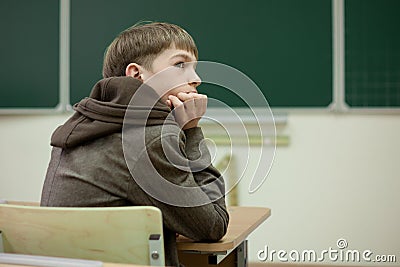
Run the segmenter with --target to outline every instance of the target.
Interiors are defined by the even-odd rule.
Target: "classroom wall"
[[[250,261],[257,262],[257,251],[267,247],[271,250],[322,250],[336,247],[336,241],[340,238],[346,238],[350,249],[364,250],[369,249],[376,254],[396,254],[398,263],[389,266],[399,266],[400,258],[400,229],[400,196],[399,192],[400,184],[400,115],[368,115],[315,113],[301,114],[289,114],[287,124],[282,128],[283,133],[290,136],[290,145],[286,147],[278,147],[270,174],[263,186],[254,194],[247,193],[248,179],[243,179],[238,186],[240,205],[251,206],[263,206],[272,208],[272,216],[249,237],[249,253]],[[0,116],[0,198],[30,201],[39,201],[43,181],[50,154],[49,138],[54,129],[66,120],[69,114],[64,115]],[[243,153],[236,153],[237,169],[245,168],[246,159]],[[229,150],[225,147],[217,147],[219,157]],[[344,262],[330,262],[328,258],[323,264],[348,265]],[[252,159],[247,167],[249,169],[257,167],[257,161]],[[257,147],[250,149],[257,154]]]

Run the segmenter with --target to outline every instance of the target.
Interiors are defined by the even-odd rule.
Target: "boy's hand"
[[[174,115],[176,120],[180,126],[183,130],[196,127],[198,126],[198,123],[202,116],[205,114],[207,106],[207,96],[202,94],[194,93],[185,93],[181,92],[176,95],[178,96],[170,95],[168,97],[167,104],[172,108],[174,108]]]

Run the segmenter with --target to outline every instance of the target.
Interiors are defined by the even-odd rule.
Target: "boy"
[[[74,106],[75,112],[71,118],[53,133],[51,141],[53,149],[43,188],[41,202],[41,206],[72,206],[77,207],[149,205],[158,207],[162,212],[164,227],[164,241],[167,266],[179,266],[176,247],[176,234],[180,234],[195,240],[218,241],[226,232],[229,219],[225,203],[223,179],[220,174],[210,163],[210,155],[203,141],[204,137],[197,123],[206,110],[207,100],[205,95],[198,94],[196,88],[201,82],[195,71],[195,62],[198,58],[197,48],[191,36],[180,27],[166,23],[152,23],[148,24],[135,25],[121,33],[111,44],[106,51],[103,67],[103,78],[93,88],[89,98],[85,98]],[[175,85],[167,90],[159,88],[171,81]],[[146,100],[149,95],[157,97],[151,106]],[[138,100],[132,100],[143,92],[147,93]],[[143,132],[143,146],[137,141]],[[135,118],[128,118],[132,113]],[[154,177],[163,178],[156,181]]]

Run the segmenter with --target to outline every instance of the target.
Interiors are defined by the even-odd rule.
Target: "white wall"
[[[240,205],[271,207],[272,215],[249,239],[249,255],[251,261],[257,261],[256,252],[267,245],[270,249],[287,251],[313,249],[319,252],[330,247],[337,249],[336,240],[344,237],[347,241],[350,249],[364,250],[369,249],[376,254],[396,254],[398,263],[390,266],[399,266],[400,256],[400,115],[349,115],[350,114],[290,114],[284,131],[291,139],[289,147],[279,147],[269,177],[260,189],[254,194],[247,193],[247,183],[246,178],[238,184]],[[65,121],[68,115],[55,116],[0,116],[0,198],[31,201],[38,201],[50,154],[49,140],[52,132],[57,126]],[[243,168],[246,158],[239,152],[236,156],[237,169]],[[248,169],[258,167],[254,160],[249,164]],[[327,258],[325,263],[334,263]],[[333,264],[344,264],[339,261]]]
[[[0,171],[0,198],[11,200],[35,201],[39,201],[41,192],[42,185],[50,157],[50,137],[55,128],[66,120],[68,115],[26,116],[14,115],[12,116],[0,116]]]
[[[241,205],[264,205],[272,208],[272,217],[253,234],[250,240],[250,256],[252,260],[257,261],[256,253],[266,245],[271,249],[290,251],[294,249],[298,250],[313,249],[321,251],[330,247],[337,249],[336,242],[338,238],[345,238],[349,245],[348,249],[370,250],[378,254],[396,254],[399,263],[400,259],[400,163],[400,116],[317,115],[291,115],[286,131],[291,137],[291,145],[287,148],[278,148],[275,160],[269,178],[260,190],[252,195],[247,194],[245,186],[240,187]]]

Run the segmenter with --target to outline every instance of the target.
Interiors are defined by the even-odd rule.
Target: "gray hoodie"
[[[139,81],[130,77],[114,77],[101,80],[95,85],[89,97],[82,100],[74,106],[75,112],[67,122],[56,129],[52,136],[51,143],[53,148],[42,192],[41,206],[99,207],[147,205],[158,207],[162,212],[164,227],[164,241],[167,266],[179,266],[176,245],[176,233],[180,234],[197,241],[216,241],[222,238],[226,232],[229,220],[224,197],[225,192],[223,179],[219,172],[212,166],[209,152],[203,141],[204,137],[200,128],[193,128],[182,131],[174,120],[170,108],[158,100],[158,96],[152,88],[146,87]],[[140,87],[145,93],[133,106],[131,100]]]

